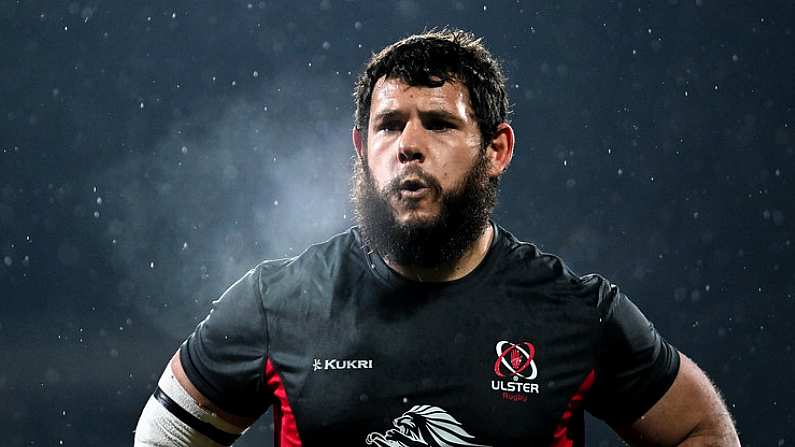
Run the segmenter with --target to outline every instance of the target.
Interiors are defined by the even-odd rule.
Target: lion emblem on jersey
[[[422,446],[441,447],[488,447],[477,443],[473,436],[469,434],[455,418],[439,407],[427,405],[416,405],[399,417],[392,420],[395,428],[387,430],[384,434],[376,432],[368,434],[366,440],[366,444],[381,447],[418,447]]]

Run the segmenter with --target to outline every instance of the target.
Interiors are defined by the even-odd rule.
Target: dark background
[[[795,206],[793,2],[692,0],[641,2],[527,1],[453,1],[165,2],[111,1],[64,2],[0,1],[0,427],[4,446],[130,445],[137,417],[169,357],[207,311],[209,302],[260,259],[292,255],[352,224],[348,195],[351,162],[352,82],[371,52],[422,28],[450,24],[480,34],[508,72],[517,136],[516,155],[504,182],[496,219],[519,236],[564,257],[576,272],[600,272],[622,287],[672,343],[696,360],[720,388],[747,446],[794,446],[793,321],[795,302]],[[242,446],[271,446],[272,426],[269,413],[238,443]],[[588,419],[589,445],[607,446],[621,443],[600,421]]]

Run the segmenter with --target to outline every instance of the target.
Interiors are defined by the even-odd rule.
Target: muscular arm
[[[224,420],[241,429],[241,430],[246,428],[255,422],[256,418],[252,417],[244,417],[230,414],[224,411],[199,392],[197,388],[192,384],[185,373],[180,360],[179,351],[171,358],[170,365],[175,377],[185,391],[192,397],[199,407],[215,414]]]
[[[680,446],[684,447],[739,446],[739,440],[731,417],[716,389],[701,369],[687,357],[680,353],[680,369],[671,387],[664,395],[647,413],[630,425],[612,427],[620,436],[633,446]]]
[[[264,382],[268,347],[267,320],[262,301],[261,265],[250,270],[224,292],[219,299],[213,301],[211,311],[185,341],[166,367],[153,397],[149,399],[136,430],[136,446],[165,446],[231,445],[241,432],[265,412],[272,401],[271,391]]]
[[[185,374],[178,352],[172,358],[158,384],[159,398],[153,396],[148,402],[140,418],[136,430],[135,447],[213,447],[232,444],[218,440],[238,434],[254,422],[257,418],[236,416],[222,410],[197,390]],[[171,402],[165,405],[163,400]]]

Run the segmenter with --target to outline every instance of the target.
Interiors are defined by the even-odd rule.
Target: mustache
[[[383,188],[382,193],[385,196],[397,194],[403,189],[408,186],[413,186],[427,188],[431,189],[436,195],[441,195],[442,189],[440,182],[433,176],[424,171],[419,166],[413,165],[405,169],[394,178]]]

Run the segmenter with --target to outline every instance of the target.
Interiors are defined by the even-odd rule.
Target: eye
[[[403,127],[403,123],[398,121],[390,120],[382,122],[378,127],[377,130],[387,132],[402,131]]]
[[[439,119],[435,120],[431,120],[425,124],[426,129],[433,131],[439,132],[449,130],[456,127],[450,121]]]

